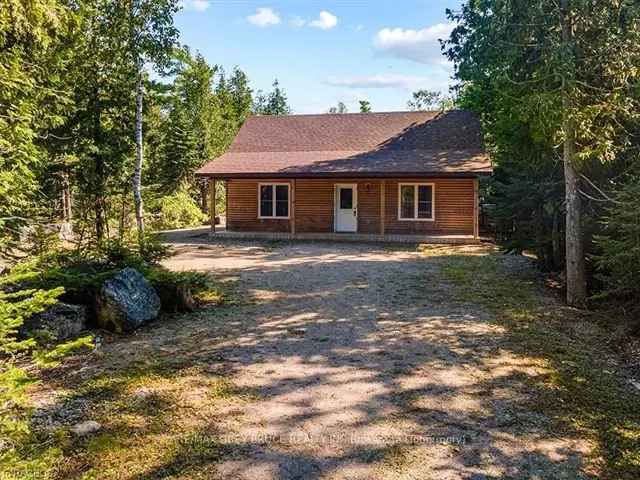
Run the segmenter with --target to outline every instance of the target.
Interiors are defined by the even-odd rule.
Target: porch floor
[[[387,234],[383,235],[375,234],[351,233],[335,233],[331,232],[323,233],[299,233],[293,234],[286,232],[249,232],[229,231],[223,226],[216,226],[216,233],[210,233],[210,238],[223,239],[251,239],[274,240],[321,240],[355,242],[378,242],[401,243],[420,243],[443,244],[475,244],[480,243],[480,239],[476,238],[472,235],[419,235]]]

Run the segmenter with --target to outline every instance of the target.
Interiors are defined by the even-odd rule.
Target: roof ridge
[[[407,114],[413,114],[417,115],[422,114],[435,114],[462,111],[468,111],[463,109],[454,109],[450,110],[421,110],[411,111],[413,110],[403,111],[400,110],[396,111],[370,112],[357,112],[335,113],[295,113],[284,115],[252,115],[247,118],[280,118],[303,117],[320,116],[324,117],[333,116],[337,116],[341,117],[348,116],[357,116],[380,115]]]

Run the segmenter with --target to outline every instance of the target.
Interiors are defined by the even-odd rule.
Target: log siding
[[[320,179],[299,178],[294,180],[278,178],[268,179],[227,179],[227,228],[231,231],[246,231],[313,233],[326,233],[334,231],[335,184],[352,183],[357,185],[358,233],[369,234],[413,234],[436,235],[477,235],[476,224],[477,180],[473,178],[424,178]],[[432,183],[435,189],[435,221],[398,220],[398,189],[400,183]],[[259,218],[258,185],[264,183],[289,183],[290,219]]]

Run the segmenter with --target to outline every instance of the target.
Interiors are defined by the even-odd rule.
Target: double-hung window
[[[259,184],[259,218],[289,218],[289,184],[283,183],[276,184]]]
[[[434,185],[430,183],[400,183],[398,194],[398,218],[401,220],[417,220],[428,221],[434,219]]]

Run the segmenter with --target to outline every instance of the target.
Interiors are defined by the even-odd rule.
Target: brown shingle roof
[[[199,170],[198,174],[224,177],[262,175],[299,175],[338,176],[401,175],[420,174],[471,175],[491,173],[491,165],[484,150],[479,122],[471,112],[457,110],[443,113],[435,112],[409,112],[354,114],[335,114],[250,117],[243,126],[228,151]]]

